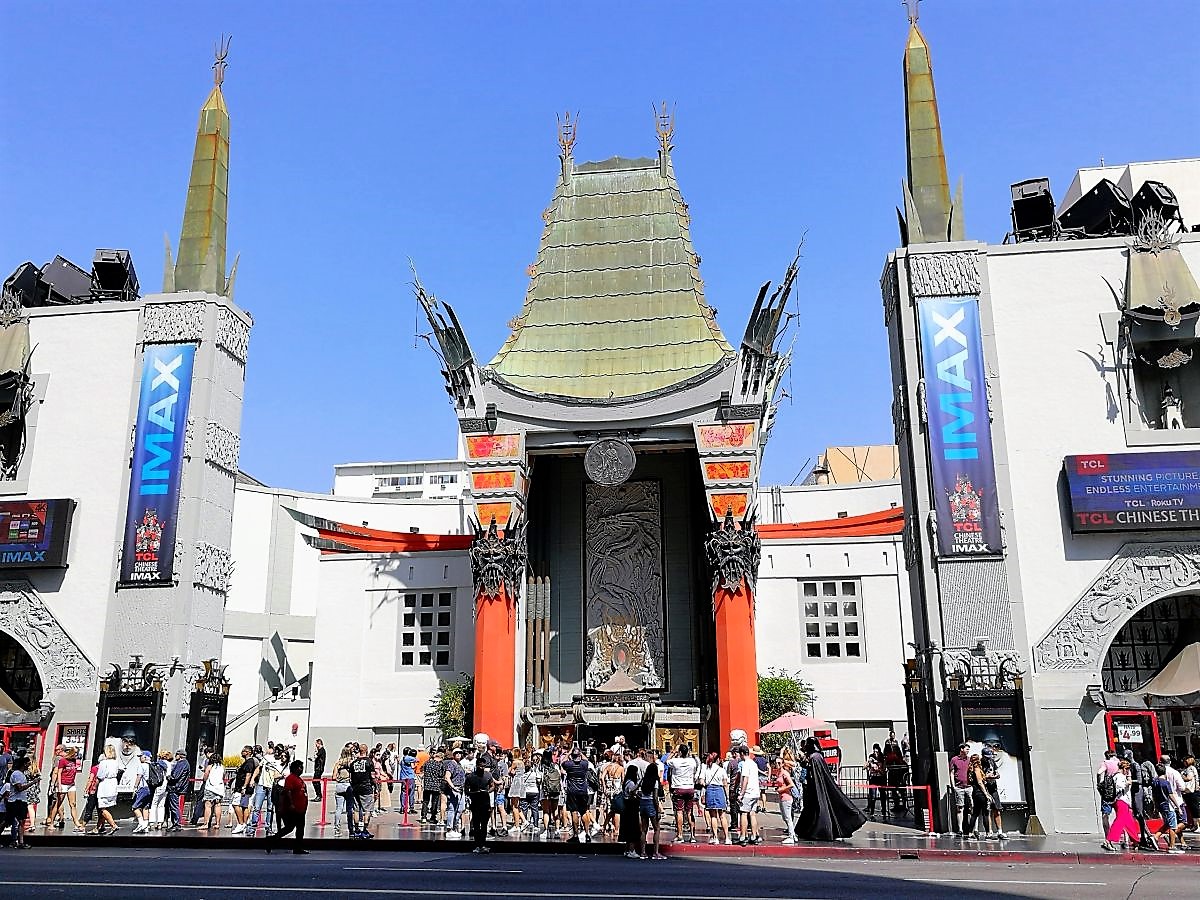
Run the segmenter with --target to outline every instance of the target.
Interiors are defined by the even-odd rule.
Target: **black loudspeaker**
[[[1158,181],[1145,181],[1133,197],[1131,203],[1135,227],[1148,212],[1157,212],[1166,222],[1179,221],[1182,226],[1179,210],[1179,206],[1175,193],[1168,187]]]
[[[1133,216],[1131,203],[1123,190],[1109,179],[1102,179],[1059,215],[1058,222],[1062,229],[1077,236],[1096,237],[1131,234],[1133,225]]]
[[[1012,200],[1011,212],[1014,238],[1017,242],[1054,238],[1056,229],[1055,206],[1050,189],[1049,178],[1038,178],[1016,183],[1011,186]]]
[[[98,249],[94,256],[91,275],[90,296],[93,301],[119,300],[126,301],[137,300],[139,293],[139,285],[129,252],[125,250]]]

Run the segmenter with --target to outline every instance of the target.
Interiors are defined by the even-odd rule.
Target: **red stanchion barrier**
[[[410,797],[412,782],[408,780],[403,781],[402,798],[403,818],[402,823],[405,827],[409,825],[409,821]]]
[[[914,792],[925,791],[926,832],[933,833],[933,805],[931,788],[926,785],[884,785],[872,784],[868,782],[846,781],[838,785],[864,787],[880,790],[881,794],[885,791],[910,791]],[[916,800],[914,795],[914,805]]]
[[[327,825],[327,807],[328,787],[329,779],[324,777],[320,779],[322,789],[321,792],[321,817],[318,824],[322,826]]]

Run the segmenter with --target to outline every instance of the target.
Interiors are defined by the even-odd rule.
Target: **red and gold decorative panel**
[[[465,437],[467,451],[469,459],[517,458],[521,456],[521,434],[498,434],[496,435],[474,435]]]
[[[747,493],[712,493],[709,498],[711,507],[714,514],[718,519],[723,519],[727,510],[731,510],[735,519],[740,519],[745,515],[750,497]]]
[[[515,488],[517,481],[517,472],[513,470],[486,470],[471,472],[472,489],[478,491],[502,490]]]
[[[755,423],[735,423],[720,425],[701,425],[697,426],[699,448],[712,450],[750,448],[754,448],[754,439]]]
[[[512,502],[491,502],[476,504],[480,526],[486,529],[490,525],[491,519],[495,518],[498,527],[503,528],[507,526],[512,510]]]
[[[751,478],[752,465],[749,460],[734,460],[730,461],[703,462],[705,480],[710,482],[733,481],[743,481]]]

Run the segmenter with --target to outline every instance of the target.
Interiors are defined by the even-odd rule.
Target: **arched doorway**
[[[1180,672],[1180,663],[1190,664],[1199,651],[1192,645],[1200,645],[1200,595],[1186,594],[1159,599],[1142,608],[1117,632],[1105,656],[1101,674],[1105,693],[1128,712],[1112,712],[1109,716],[1111,739],[1118,739],[1120,721],[1126,722],[1125,728],[1137,727],[1136,710],[1143,710],[1154,716],[1162,752],[1178,760],[1189,754],[1200,755],[1200,670]],[[1162,688],[1166,682],[1196,689],[1163,696]],[[1174,679],[1168,678],[1173,673],[1180,673]]]
[[[36,710],[43,697],[43,687],[40,675],[32,658],[20,643],[8,633],[0,631],[0,712],[18,715]]]

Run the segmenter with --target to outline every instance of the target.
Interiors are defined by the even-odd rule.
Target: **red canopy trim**
[[[904,525],[904,509],[898,507],[860,515],[819,521],[756,525],[756,531],[763,540],[778,540],[808,538],[831,538],[896,535],[902,532]]]
[[[317,530],[318,536],[304,535],[305,541],[325,554],[358,553],[397,553],[465,550],[470,546],[473,536],[398,532],[355,526],[322,518],[285,507],[286,511],[300,524]]]

